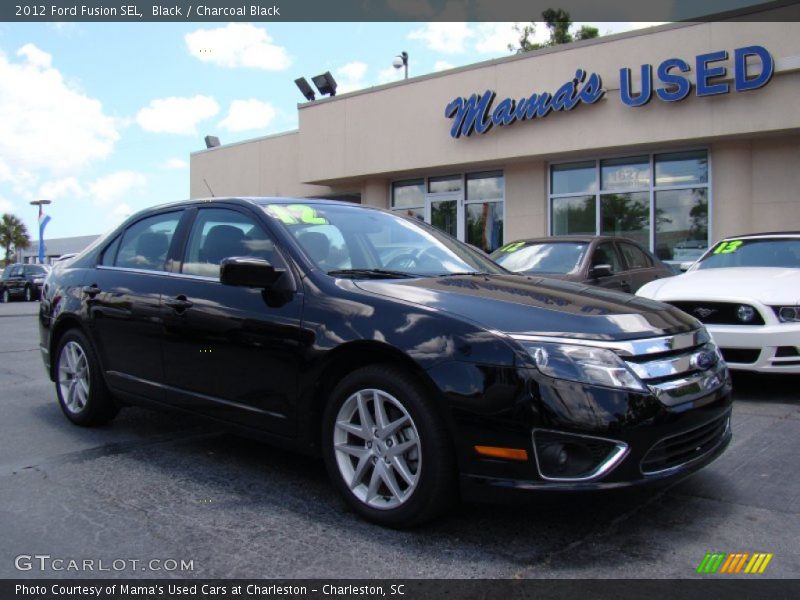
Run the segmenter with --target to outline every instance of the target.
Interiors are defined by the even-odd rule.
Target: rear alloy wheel
[[[10,296],[9,292],[7,288],[4,288],[0,297],[0,301],[2,301],[2,303],[6,303],[10,302]]]
[[[116,416],[118,408],[106,387],[101,375],[98,361],[86,336],[76,328],[68,332],[61,338],[56,355],[55,371],[57,395],[63,412],[73,423],[83,426],[99,425],[108,422]]]
[[[379,524],[395,527],[406,527],[418,524],[436,516],[454,499],[455,465],[452,452],[440,417],[429,404],[423,389],[411,375],[393,367],[367,367],[349,375],[337,387],[325,415],[325,459],[329,474],[349,504],[363,516]]]
[[[32,291],[30,286],[25,286],[24,291],[24,300],[28,302],[32,301],[33,300],[33,296]]]

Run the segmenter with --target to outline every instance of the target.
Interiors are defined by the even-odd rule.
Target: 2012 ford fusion
[[[75,258],[56,265],[46,281],[40,310],[41,352],[65,416],[77,425],[108,423],[126,404],[188,410],[252,435],[322,457],[334,485],[353,509],[374,522],[398,528],[436,517],[460,495],[483,496],[499,490],[584,490],[627,486],[690,473],[714,460],[730,442],[731,380],[716,347],[700,322],[671,306],[625,294],[557,280],[510,274],[474,249],[421,222],[377,209],[334,201],[260,198],[193,201],[152,208],[132,217]]]

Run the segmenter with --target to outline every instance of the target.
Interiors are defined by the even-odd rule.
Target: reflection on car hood
[[[650,298],[667,301],[692,300],[737,301],[754,300],[770,305],[800,303],[800,268],[735,267],[694,270],[678,276],[649,283],[639,290],[638,294]]]
[[[696,328],[700,325],[693,318],[668,306],[630,295],[580,284],[539,277],[504,275],[480,276],[467,275],[405,280],[360,280],[354,283],[361,289],[376,294],[421,305],[465,318],[487,329],[505,332],[574,337],[578,338],[618,340],[673,334]]]

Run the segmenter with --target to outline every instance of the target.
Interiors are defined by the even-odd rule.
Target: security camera
[[[403,58],[399,55],[394,57],[392,64],[394,68],[398,69],[403,68],[404,64]]]

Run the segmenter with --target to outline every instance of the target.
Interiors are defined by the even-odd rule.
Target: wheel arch
[[[61,339],[65,333],[72,329],[78,329],[89,338],[90,343],[92,343],[87,333],[80,320],[76,315],[70,314],[65,314],[57,320],[51,330],[48,347],[50,359],[49,374],[51,381],[55,381],[56,350]],[[93,348],[96,352],[96,348]]]
[[[422,366],[400,350],[386,343],[368,340],[359,340],[344,344],[330,351],[317,376],[309,407],[309,418],[305,432],[312,447],[318,452],[321,446],[322,432],[322,417],[330,395],[341,380],[353,371],[367,366],[386,365],[396,366],[410,373],[424,389],[429,397],[433,399],[432,405],[446,423],[448,434],[452,438],[452,428],[448,413],[445,408],[441,392]]]

